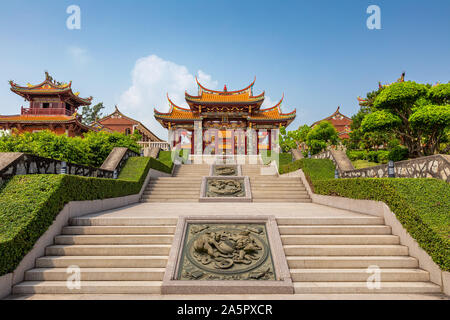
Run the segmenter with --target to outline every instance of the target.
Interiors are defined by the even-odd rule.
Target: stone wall
[[[16,153],[0,153],[0,186],[7,180],[16,175],[39,174],[61,174],[61,169],[62,161],[32,155],[23,153]],[[67,163],[67,174],[89,177],[110,178],[114,178],[114,169],[119,173],[125,162],[130,156],[137,156],[136,153],[126,148],[114,148],[101,168],[90,167],[71,163]],[[126,149],[119,152],[115,149]]]
[[[450,156],[438,154],[414,159],[396,162],[394,164],[395,177],[404,178],[435,178],[450,182]],[[386,164],[366,168],[349,170],[341,170],[342,164],[340,160],[335,158],[331,149],[313,156],[313,158],[321,159],[325,158],[330,159],[334,162],[339,172],[341,178],[373,177],[381,178],[388,177],[388,165]]]

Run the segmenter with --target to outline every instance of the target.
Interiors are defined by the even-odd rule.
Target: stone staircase
[[[290,177],[282,178],[274,174],[270,175],[264,174],[267,166],[261,165],[242,165],[242,174],[245,176],[249,176],[252,192],[253,202],[312,202],[300,178],[296,177]]]
[[[196,165],[195,163],[191,165],[184,165],[176,166],[173,177],[162,177],[150,180],[142,196],[141,202],[199,202],[201,181],[203,176],[208,176],[210,168],[207,164]]]
[[[79,217],[70,220],[70,225],[64,228],[61,235],[55,237],[54,244],[46,248],[46,256],[36,259],[36,268],[26,272],[24,282],[20,283],[13,288],[13,294],[60,294],[75,293],[79,294],[92,293],[98,294],[121,293],[131,293],[160,294],[162,281],[177,222],[177,218],[155,218],[135,219],[131,218],[95,219]],[[66,281],[70,275],[66,268],[75,266],[81,268],[81,289],[68,289]]]
[[[429,272],[419,269],[417,259],[408,255],[408,247],[400,245],[399,237],[392,235],[390,227],[385,225],[383,218],[366,216],[359,217],[338,217],[278,218],[277,221],[296,294],[388,293],[440,293],[440,286],[430,282]],[[381,289],[369,289],[366,282],[371,273],[366,272],[369,266],[376,266],[380,267]]]
[[[210,168],[207,164],[199,165],[195,164],[189,165],[180,165],[175,168],[173,177],[163,177],[151,179],[144,192],[142,197],[141,202],[198,202],[200,194],[201,181],[203,176],[208,176]],[[266,169],[270,168],[263,165],[242,165],[242,175],[249,176],[253,198],[253,202],[312,202],[301,180],[297,177],[281,178],[276,175],[271,175],[261,174]]]

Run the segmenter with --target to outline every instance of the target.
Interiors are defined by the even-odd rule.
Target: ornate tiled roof
[[[180,107],[174,104],[169,97],[168,95],[167,97],[170,107],[169,112],[166,113],[160,112],[155,109],[154,108],[155,118],[159,119],[176,120],[191,120],[200,119],[200,117],[194,114],[191,110]]]
[[[264,92],[256,96],[253,96],[252,89],[256,79],[248,86],[244,89],[233,91],[228,91],[226,85],[224,86],[224,90],[220,91],[208,89],[201,85],[196,78],[198,86],[198,95],[196,96],[191,95],[186,92],[185,94],[186,100],[189,103],[207,104],[224,103],[233,103],[256,104],[261,104],[264,100]]]
[[[162,142],[163,140],[158,137],[150,130],[143,124],[139,121],[129,117],[125,115],[119,110],[117,105],[116,104],[114,112],[100,119],[93,123],[101,124],[100,125],[104,127],[103,123],[104,121],[111,118],[116,119],[126,119],[130,121],[136,125],[139,130],[143,131],[154,140]],[[111,132],[112,130],[107,129]]]
[[[18,115],[6,116],[0,115],[0,121],[3,122],[63,122],[72,121],[76,119],[76,117],[72,116],[59,115],[51,116],[36,116],[22,115]]]
[[[338,106],[336,111],[330,116],[321,120],[315,122],[310,126],[312,127],[323,121],[328,121],[332,123],[333,125],[337,126],[342,125],[340,126],[347,125],[348,125],[352,123],[352,119],[340,113],[340,107]]]
[[[32,85],[28,83],[26,87],[20,86],[12,81],[9,81],[11,87],[11,91],[23,97],[28,100],[30,100],[30,96],[37,95],[56,95],[67,94],[75,101],[80,105],[90,105],[92,101],[93,97],[85,98],[79,98],[79,92],[73,93],[71,88],[72,82],[66,83],[61,83],[54,81],[52,77],[46,72],[46,79],[41,83],[37,85]]]
[[[79,126],[85,130],[90,131],[95,129],[90,126],[86,125],[81,122],[79,116],[75,114],[71,116],[63,115],[56,115],[52,116],[48,115],[39,116],[33,115],[0,115],[0,123],[6,123],[15,124],[19,123],[24,124],[38,124],[61,123],[74,123]]]
[[[286,120],[290,120],[292,121],[296,116],[296,110],[291,111],[293,112],[287,113],[282,113],[281,108],[281,104],[284,98],[284,94],[283,96],[279,102],[274,106],[270,108],[264,109],[263,109],[252,115],[248,117],[249,120],[254,121]]]

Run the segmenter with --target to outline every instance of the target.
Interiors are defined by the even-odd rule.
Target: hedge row
[[[280,168],[281,173],[295,171],[299,169],[303,170],[315,193],[325,195],[346,197],[348,198],[381,201],[387,204],[407,231],[444,271],[450,271],[450,185],[444,181],[436,179],[412,178],[370,178],[334,179],[334,165],[330,159],[302,159]]]
[[[326,195],[340,196],[349,198],[381,201],[387,204],[407,231],[444,271],[450,271],[450,185],[443,181],[435,179],[416,179],[403,178],[399,179],[379,178],[360,178],[356,179],[339,179],[314,181],[314,188],[316,193]]]
[[[150,168],[156,169],[167,168],[156,159],[144,157],[133,157],[128,159],[117,180],[66,175],[23,175],[14,177],[1,188],[0,196],[0,276],[13,271],[24,257],[32,248],[41,235],[50,227],[58,214],[68,202],[75,201],[104,199],[125,196],[139,193]]]

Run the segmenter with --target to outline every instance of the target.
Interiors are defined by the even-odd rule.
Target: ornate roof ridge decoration
[[[55,81],[46,71],[45,73],[46,77],[44,81],[36,85],[32,85],[28,83],[26,87],[18,85],[14,81],[10,80],[9,83],[11,87],[10,90],[28,100],[28,96],[34,94],[56,94],[67,93],[82,105],[90,105],[94,97],[83,98],[79,97],[79,93],[73,93],[72,88],[72,80],[68,83],[62,83]]]
[[[350,117],[346,116],[340,112],[340,106],[338,106],[335,112],[331,115],[321,120],[315,122],[310,126],[312,127],[317,124],[323,121],[335,120],[337,120],[332,118],[336,116],[337,115],[342,116],[342,119],[337,119],[340,120],[346,119],[352,121],[352,119]]]
[[[252,89],[256,81],[256,77],[255,75],[253,82],[251,83],[246,87],[240,90],[228,91],[226,85],[224,86],[224,90],[222,90],[222,91],[209,89],[200,84],[197,77],[195,79],[198,86],[198,97],[199,95],[200,97],[203,92],[214,94],[231,95],[236,94],[247,93],[249,93],[249,96],[252,96]]]
[[[401,83],[405,82],[405,77],[406,73],[407,72],[403,71],[400,77],[394,82],[388,84],[384,84],[384,86],[379,80],[378,84],[379,90],[381,90],[395,83]],[[358,96],[357,99],[360,106],[367,106],[369,101],[365,98]],[[435,84],[438,85],[438,84],[439,83]]]

